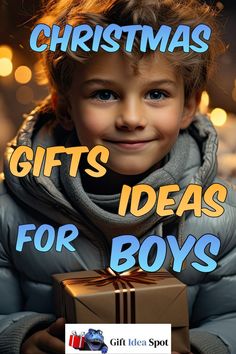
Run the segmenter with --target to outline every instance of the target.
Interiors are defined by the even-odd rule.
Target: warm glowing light
[[[11,60],[13,55],[12,49],[9,46],[5,45],[1,45],[0,48],[0,58],[7,58]]]
[[[8,58],[7,58],[3,57],[5,58],[0,58],[0,76],[4,77],[9,76],[12,72],[13,66],[11,60]]]
[[[226,111],[220,108],[217,108],[213,109],[210,115],[211,120],[214,125],[217,126],[223,126],[225,123],[227,119],[227,115]]]
[[[16,92],[16,97],[18,102],[25,105],[31,103],[34,97],[32,88],[31,88],[27,86],[22,86],[18,88]]]
[[[199,109],[202,114],[206,114],[208,112],[209,100],[209,96],[207,92],[205,91],[203,91],[201,97],[200,106],[199,104]]]
[[[31,80],[32,76],[32,72],[30,68],[26,66],[20,66],[16,69],[15,74],[15,79],[18,83],[22,84],[26,84],[27,83]]]

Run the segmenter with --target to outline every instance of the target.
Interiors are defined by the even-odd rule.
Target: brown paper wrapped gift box
[[[56,315],[65,317],[67,323],[172,323],[172,350],[182,353],[189,353],[188,315],[186,291],[186,286],[174,277],[164,269],[154,273],[147,273],[137,269],[120,274],[115,274],[112,270],[108,269],[101,271],[87,271],[59,274],[53,275],[54,300],[56,305]]]

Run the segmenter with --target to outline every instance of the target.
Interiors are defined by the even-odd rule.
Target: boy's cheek
[[[80,109],[75,112],[72,117],[72,118],[76,126],[79,130],[80,128],[85,129],[89,132],[96,132],[98,133],[106,127],[111,125],[112,123],[112,113],[111,113],[107,111],[109,110],[100,108],[95,109],[91,108],[87,108],[85,109]]]

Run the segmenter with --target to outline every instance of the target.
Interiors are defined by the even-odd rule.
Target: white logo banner
[[[131,353],[135,354],[139,353],[146,354],[171,354],[171,324],[66,324],[66,350],[65,354],[84,353],[90,353],[110,354],[115,353],[126,354]]]

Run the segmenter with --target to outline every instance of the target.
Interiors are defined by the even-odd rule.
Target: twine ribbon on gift
[[[108,268],[104,270],[99,270],[95,271],[99,276],[86,277],[78,278],[67,279],[62,281],[64,287],[71,285],[77,284],[81,285],[90,286],[102,287],[107,285],[112,284],[115,290],[115,305],[116,309],[115,312],[116,316],[115,321],[117,323],[136,323],[135,315],[136,313],[136,309],[135,302],[136,304],[135,293],[135,286],[131,283],[145,284],[147,285],[156,284],[157,282],[170,277],[169,273],[165,271],[160,271],[152,274],[144,272],[142,269],[136,268],[130,271],[119,273],[114,272],[111,268]],[[128,319],[128,295],[130,295],[130,319]],[[121,321],[122,317],[121,306],[121,296],[123,296],[123,321]]]

